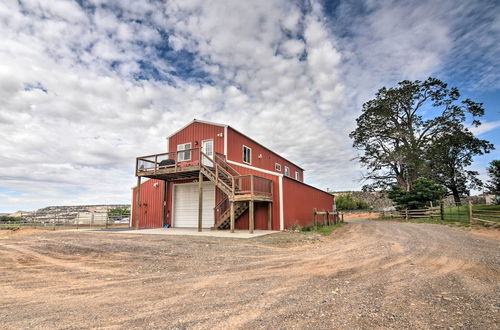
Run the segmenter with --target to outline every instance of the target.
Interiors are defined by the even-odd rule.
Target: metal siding
[[[164,182],[161,180],[155,180],[151,179],[141,184],[141,200],[139,228],[155,228],[162,227],[162,213],[163,191]],[[133,197],[134,208],[136,211],[136,205],[137,187],[134,188]],[[135,227],[136,215],[134,211],[133,218],[133,222],[132,227]],[[154,187],[154,183],[158,183],[158,187]]]
[[[328,193],[307,185],[288,178],[283,178],[283,197],[284,211],[285,229],[294,224],[298,224],[302,226],[311,225],[313,221],[313,209],[315,208],[319,211],[327,210],[327,211],[332,212],[334,196]]]
[[[198,122],[193,122],[193,123],[169,138],[169,144],[168,148],[170,152],[175,152],[177,149],[177,145],[183,143],[191,143],[193,148],[201,148],[202,139],[203,140],[213,139],[214,143],[214,151],[223,154],[224,152],[224,127],[217,126]],[[195,141],[198,141],[198,145],[195,145]],[[217,136],[217,134],[221,134],[223,136]]]
[[[284,175],[285,167],[287,165],[290,169],[290,177],[294,178],[296,170],[300,173],[300,181],[303,181],[304,175],[302,170],[284,158],[255,142],[229,127],[228,130],[228,159],[240,163],[263,169]],[[243,145],[252,148],[251,157],[251,164],[247,164],[243,162]],[[279,163],[281,166],[281,172],[275,170],[275,163]],[[262,158],[258,158],[259,154],[262,154]]]

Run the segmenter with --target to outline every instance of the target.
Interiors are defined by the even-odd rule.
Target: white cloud
[[[467,128],[475,135],[480,135],[491,131],[495,129],[500,127],[500,120],[496,121],[482,121],[481,125],[477,127],[471,126]]]
[[[0,3],[0,132],[0,198],[0,211],[31,208],[52,204],[129,202],[130,188],[134,183],[133,170],[135,156],[163,151],[166,136],[193,118],[204,119],[228,123],[306,168],[306,181],[316,185],[341,190],[358,188],[359,166],[351,160],[355,155],[348,137],[363,101],[371,97],[377,87],[406,78],[424,78],[442,67],[444,57],[455,49],[453,29],[446,13],[449,3],[437,6],[432,2],[422,2],[417,6],[398,2],[366,3],[370,10],[356,21],[344,24],[345,15],[333,22],[326,17],[320,5],[312,1],[305,9],[291,1],[173,1],[165,2],[139,1],[127,7],[120,1],[91,1],[95,8],[81,8],[73,1],[32,1],[9,1]],[[168,47],[179,52],[175,58],[164,59],[157,50]],[[186,66],[209,77],[206,81],[182,71]],[[146,74],[145,62],[156,70],[162,79]],[[350,27],[349,33],[337,33],[340,25]],[[3,193],[1,188],[20,192],[20,194]],[[343,4],[339,11],[354,11]]]

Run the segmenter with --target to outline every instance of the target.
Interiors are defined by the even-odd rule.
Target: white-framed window
[[[251,164],[251,148],[247,147],[248,146],[243,145],[243,161],[244,163]]]
[[[178,155],[178,161],[187,161],[191,160],[191,151],[187,151],[185,152],[179,152]],[[177,151],[187,150],[191,149],[192,144],[190,143],[186,143],[182,144],[178,144],[177,147]]]
[[[297,171],[295,171],[295,179],[299,181],[300,181],[300,173]]]
[[[291,177],[290,176],[290,171],[289,167],[285,166],[285,173],[284,171],[285,176]]]
[[[275,163],[275,170],[281,172],[281,164],[277,163]]]

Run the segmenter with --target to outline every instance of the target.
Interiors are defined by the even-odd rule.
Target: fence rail
[[[113,212],[75,212],[71,214],[60,215],[56,213],[48,215],[46,214],[41,215],[36,213],[21,215],[18,217],[9,217],[12,219],[0,221],[0,228],[15,229],[21,227],[27,227],[43,229],[51,228],[54,230],[64,228],[73,228],[77,229],[84,228],[108,228],[129,227],[130,217],[130,212],[115,213]]]
[[[313,223],[316,228],[319,224],[326,225],[337,224],[341,222],[344,222],[344,214],[345,213],[336,211],[332,212],[326,210],[318,211],[315,207],[313,210]]]
[[[469,202],[468,206],[469,220],[471,224],[480,224],[497,227],[500,227],[500,209],[485,209],[473,208],[471,203]]]
[[[460,206],[454,206],[445,208],[442,204],[438,207],[431,207],[420,209],[412,210],[382,211],[381,215],[386,218],[388,217],[398,219],[403,219],[407,220],[414,219],[434,219],[444,221],[448,221],[459,222],[465,224],[481,224],[491,226],[500,226],[500,207],[492,205],[472,205],[469,201],[468,205]]]

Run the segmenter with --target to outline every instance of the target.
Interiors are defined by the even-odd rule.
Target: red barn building
[[[283,230],[295,224],[303,226],[313,224],[313,210],[333,212],[334,196],[304,183],[304,172],[302,168],[227,125],[195,120],[168,137],[167,149],[165,153],[140,157],[136,158],[136,174],[139,184],[133,189],[132,226],[138,228],[152,228],[165,226],[180,227],[223,229],[258,229]],[[141,183],[141,178],[149,178],[147,182]]]

